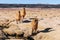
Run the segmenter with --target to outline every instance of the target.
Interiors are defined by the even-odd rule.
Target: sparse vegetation
[[[2,9],[0,10],[0,30],[2,31],[0,32],[1,34],[0,34],[0,37],[2,33],[3,33],[4,36],[7,37],[1,40],[4,40],[4,39],[7,40],[6,38],[9,38],[8,40],[12,39],[11,40],[17,39],[16,40],[19,39],[20,40],[21,39],[21,40],[55,40],[55,39],[57,40],[60,39],[59,37],[60,37],[59,35],[60,35],[59,33],[60,33],[59,29],[60,30],[60,27],[59,27],[60,25],[57,25],[57,24],[60,24],[59,20],[60,21],[60,18],[59,17],[60,17],[60,9],[57,9],[57,8],[14,8],[13,10],[12,8],[6,8],[6,9]],[[30,20],[30,17],[32,20]],[[36,15],[37,17],[35,17]],[[17,14],[15,15],[15,14]],[[2,24],[4,24],[2,25]],[[1,33],[1,32],[3,32]],[[32,33],[34,33],[32,34]],[[57,13],[57,14],[56,14]],[[22,23],[21,23],[22,22]],[[3,36],[2,36],[3,37]],[[58,36],[58,37],[57,37]]]

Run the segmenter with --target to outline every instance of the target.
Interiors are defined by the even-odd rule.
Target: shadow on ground
[[[29,40],[35,40],[31,37],[34,36],[41,32],[46,33],[53,31],[55,30],[50,30],[53,28],[46,28],[46,29],[39,31],[36,32],[38,33],[34,33],[27,38]]]
[[[32,21],[26,20],[24,20],[23,23],[28,23]]]
[[[41,31],[37,31],[37,33],[34,33],[31,36],[34,36],[37,35],[38,33],[42,32],[42,33],[47,33],[48,32],[54,31],[52,28],[46,28],[47,29],[41,30]],[[52,29],[52,30],[51,29]]]

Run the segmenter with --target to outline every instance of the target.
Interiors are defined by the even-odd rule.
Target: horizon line
[[[24,4],[22,3],[0,3],[1,4]],[[48,4],[50,3],[33,3],[36,4]],[[51,5],[58,5],[60,4],[49,4]],[[24,3],[27,4],[29,3]],[[32,2],[31,4],[33,4]]]

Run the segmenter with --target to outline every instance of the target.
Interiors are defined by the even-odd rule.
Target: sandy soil
[[[34,18],[36,15],[39,20],[38,27],[38,31],[41,31],[33,37],[35,40],[41,40],[39,39],[44,40],[60,40],[60,9],[58,8],[26,8],[26,14],[25,18],[27,19],[30,18]],[[5,8],[6,9],[0,8],[0,19],[3,19],[1,18],[5,19],[4,18],[7,19],[11,20],[15,20],[15,17],[14,17],[16,13],[18,10],[23,10],[21,8],[17,9],[19,8],[10,8],[12,9],[8,8],[9,9]],[[42,34],[42,39],[41,37]]]

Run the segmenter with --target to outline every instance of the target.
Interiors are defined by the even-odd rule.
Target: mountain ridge
[[[60,4],[0,4],[0,8],[15,8],[22,7],[33,8],[60,8]]]

